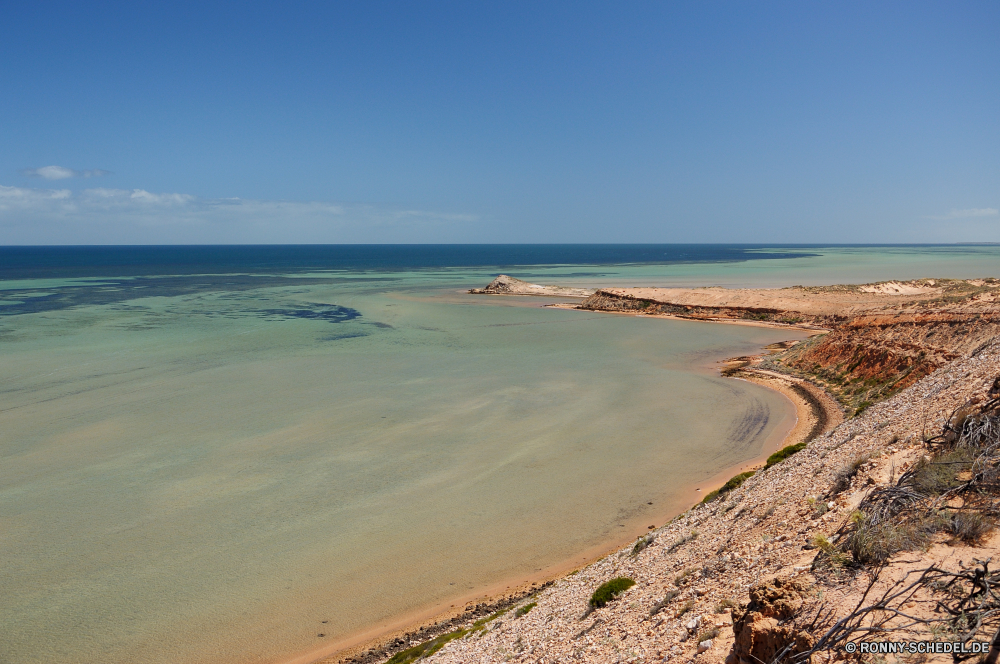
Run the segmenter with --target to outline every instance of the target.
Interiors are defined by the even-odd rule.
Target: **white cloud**
[[[1000,211],[996,208],[972,208],[968,209],[954,209],[944,216],[932,216],[927,218],[941,220],[967,218],[1000,216]]]
[[[950,215],[952,217],[973,217],[996,216],[1000,215],[1000,210],[993,208],[972,208],[974,209],[953,210]]]
[[[97,169],[79,171],[55,165],[32,169],[24,169],[20,172],[24,175],[32,177],[38,177],[50,180],[56,180],[80,177],[84,178],[99,177],[112,174],[107,170]]]
[[[235,198],[205,199],[182,193],[155,193],[140,189],[91,188],[78,191],[0,186],[0,244],[101,243],[283,243],[420,242],[461,241],[473,238],[472,227],[478,218],[470,215],[366,205],[346,205],[319,201],[305,202],[244,199]]]

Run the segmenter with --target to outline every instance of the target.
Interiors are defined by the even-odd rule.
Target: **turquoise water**
[[[589,549],[634,537],[676,505],[683,490],[721,469],[753,457],[790,422],[791,404],[759,386],[717,377],[711,362],[793,336],[788,331],[607,315],[542,307],[548,300],[465,295],[463,289],[488,282],[496,268],[309,271],[241,277],[40,277],[6,281],[0,299],[32,311],[0,317],[0,533],[0,649],[6,662],[270,662],[321,649],[369,627],[568,564]],[[592,285],[722,283],[770,285],[936,276],[996,276],[997,248],[975,250],[833,250],[806,257],[728,263],[526,266],[504,270],[536,281]]]

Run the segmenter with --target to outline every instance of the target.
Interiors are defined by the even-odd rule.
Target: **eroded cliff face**
[[[764,365],[817,381],[835,395],[851,415],[909,386],[952,360],[970,353],[1000,333],[1000,281],[993,279],[977,280],[930,280],[816,288],[733,290],[730,297],[720,289],[630,289],[600,290],[580,304],[581,309],[666,315],[697,320],[742,320],[811,328],[827,331],[768,358]]]
[[[835,326],[832,331],[795,346],[769,361],[776,366],[820,381],[847,407],[855,412],[912,384],[949,362],[971,352],[1000,333],[1000,316],[992,312],[977,313],[937,311],[921,313],[902,313],[895,315],[862,315]]]
[[[795,324],[803,320],[800,315],[794,314],[786,317],[787,311],[771,307],[739,306],[708,306],[696,303],[672,302],[637,296],[632,294],[601,289],[583,301],[578,308],[587,310],[668,315],[699,320],[737,319],[754,320],[763,320]]]

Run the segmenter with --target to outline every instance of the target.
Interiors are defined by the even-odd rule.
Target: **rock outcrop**
[[[771,662],[784,657],[808,651],[813,646],[813,637],[796,626],[793,620],[802,608],[805,585],[793,579],[776,578],[753,587],[749,592],[750,602],[732,610],[734,641],[731,662],[742,664],[755,664],[761,662]]]
[[[550,286],[534,284],[507,275],[501,274],[483,289],[472,289],[467,292],[471,294],[527,295],[570,297],[588,297],[594,293],[594,289],[582,289],[557,286]]]

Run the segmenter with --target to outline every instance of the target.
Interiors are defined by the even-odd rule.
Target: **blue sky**
[[[374,2],[261,3],[7,3],[0,29],[0,243],[379,242],[911,242],[1000,241],[1000,3],[924,3]]]

